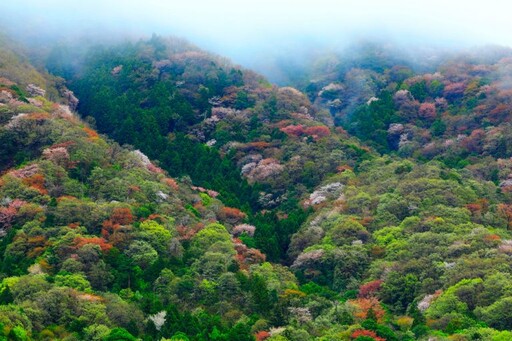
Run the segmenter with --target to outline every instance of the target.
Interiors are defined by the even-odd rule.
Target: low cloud
[[[104,37],[134,37],[147,36],[153,33],[183,37],[206,49],[228,57],[245,66],[261,68],[267,61],[295,54],[302,56],[313,49],[327,48],[336,49],[359,39],[382,39],[413,47],[432,46],[467,46],[489,44],[512,46],[512,23],[509,19],[512,5],[500,0],[489,0],[484,2],[433,0],[429,1],[407,0],[374,1],[364,0],[321,0],[304,2],[293,0],[267,0],[251,1],[219,0],[210,2],[198,0],[143,0],[95,0],[81,1],[59,0],[15,0],[0,3],[0,21],[9,33],[31,42],[64,39],[75,36]]]

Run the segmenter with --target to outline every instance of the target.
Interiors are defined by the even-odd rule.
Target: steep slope
[[[437,164],[417,165],[410,161],[376,158],[360,163],[356,174],[347,166],[308,197],[304,204],[315,208],[316,214],[293,239],[290,252],[298,279],[285,267],[264,262],[265,256],[241,242],[255,231],[253,226],[243,224],[244,215],[213,198],[218,194],[171,178],[139,152],[122,148],[98,135],[65,107],[25,94],[30,106],[14,98],[2,104],[1,138],[15,141],[17,147],[7,154],[13,165],[0,179],[2,239],[1,246],[0,321],[3,335],[11,339],[134,339],[132,335],[145,339],[166,338],[200,340],[258,340],[345,339],[404,340],[436,335],[482,335],[486,337],[510,337],[510,333],[479,326],[480,320],[499,330],[510,328],[500,317],[509,299],[508,279],[510,275],[508,214],[494,184],[475,181],[467,172],[460,173]],[[23,152],[22,162],[14,155]]]
[[[303,334],[292,326],[297,321],[310,321],[307,304],[322,305],[321,312],[333,312],[338,298],[336,293],[319,287],[301,287],[296,278],[286,267],[265,262],[266,256],[250,246],[255,241],[268,242],[261,226],[288,220],[267,214],[258,215],[262,223],[255,227],[246,223],[247,216],[240,210],[222,205],[218,192],[193,185],[187,175],[179,180],[170,177],[138,150],[124,148],[99,135],[66,106],[49,101],[44,97],[31,95],[13,81],[3,78],[0,87],[0,139],[3,143],[0,185],[0,339],[67,339],[159,339],[163,337],[184,340],[250,340],[268,338],[271,327],[273,336]],[[278,223],[277,228],[287,229],[288,224]],[[313,136],[309,143],[318,142]]]
[[[30,82],[40,87],[46,86],[46,81],[43,75],[31,65],[27,57],[23,56],[21,52],[22,48],[2,34],[0,34],[0,46],[2,46],[0,53],[0,75],[17,83],[22,87],[27,86]]]
[[[292,237],[289,253],[295,260],[291,267],[302,282],[312,281],[343,293],[350,299],[344,309],[354,308],[361,311],[351,323],[360,322],[362,327],[388,340],[395,340],[385,329],[406,331],[410,337],[419,338],[435,335],[457,334],[463,339],[477,334],[489,340],[496,336],[510,337],[510,333],[501,333],[482,327],[482,321],[491,327],[501,330],[509,330],[512,326],[501,318],[505,313],[502,309],[511,298],[508,290],[511,273],[510,242],[512,235],[510,231],[509,196],[500,194],[495,183],[476,180],[470,172],[451,169],[438,162],[419,164],[385,156],[362,164],[356,174],[348,170],[328,180],[307,198],[310,203],[316,200],[315,213],[299,232]],[[370,308],[374,315],[372,323],[367,322]]]
[[[64,85],[64,80],[37,69],[32,65],[28,56],[29,51],[20,44],[13,41],[6,36],[0,33],[0,78],[2,85],[16,88],[10,88],[20,94],[20,88],[24,91],[30,84],[31,94],[46,94],[46,97],[52,100],[65,99],[63,98],[72,99],[66,92],[67,90]]]
[[[0,179],[0,334],[2,339],[119,339],[134,339],[129,333],[150,339],[184,332],[194,339],[206,339],[210,333],[232,340],[253,339],[250,327],[256,320],[247,317],[260,305],[267,303],[257,295],[266,295],[268,277],[276,271],[273,288],[278,293],[289,287],[296,287],[294,276],[283,268],[266,263],[249,269],[250,265],[263,263],[266,257],[258,251],[247,247],[235,235],[255,233],[253,227],[241,224],[246,216],[239,211],[225,206],[215,198],[219,193],[170,178],[138,150],[128,150],[98,135],[65,106],[23,94],[31,104],[20,102],[21,96],[3,88],[1,110],[0,140],[13,143],[1,153],[9,162]],[[258,279],[262,271],[266,277]]]
[[[80,100],[79,109],[87,121],[127,145],[123,147],[97,134],[66,107],[26,93],[24,88],[5,78],[0,86],[0,140],[6,147],[0,163],[0,222],[1,234],[0,331],[10,339],[85,339],[262,340],[355,340],[472,339],[497,340],[512,338],[508,309],[511,299],[511,199],[507,179],[512,170],[506,146],[508,109],[493,121],[494,109],[507,103],[506,49],[475,58],[465,56],[450,64],[444,58],[423,66],[434,70],[428,75],[399,64],[408,62],[368,48],[307,89],[315,104],[294,88],[276,88],[260,77],[181,41],[154,37],[148,40],[90,51],[79,68],[60,62],[55,50],[48,64],[65,71]],[[497,129],[503,141],[455,161],[448,157],[460,141],[480,136],[492,137]],[[340,128],[331,127],[331,116],[322,107],[328,108],[341,125],[387,155],[379,156]],[[445,149],[424,156],[418,138],[445,144]],[[462,124],[481,133],[458,138]],[[272,264],[265,260],[286,260],[291,266]],[[434,135],[435,125],[449,127]]]
[[[326,112],[317,111],[303,94],[292,88],[277,88],[252,72],[238,68],[222,58],[211,55],[183,41],[154,36],[150,39],[117,46],[93,49],[84,59],[84,65],[77,69],[69,84],[80,99],[79,112],[84,116],[92,116],[99,130],[120,142],[133,145],[160,162],[161,166],[174,176],[189,175],[195,184],[217,190],[226,204],[241,208],[246,212],[255,214],[261,210],[275,210],[268,215],[255,215],[251,221],[260,227],[255,236],[256,245],[275,261],[285,255],[290,236],[304,220],[305,214],[297,205],[299,197],[321,182],[325,176],[336,173],[339,166],[356,167],[359,162],[372,154],[343,131],[332,129],[330,117]],[[59,53],[54,51],[48,64],[56,66]]]
[[[511,153],[506,136],[510,134],[510,60],[512,52],[509,48],[488,47],[469,52],[426,54],[424,58],[431,61],[419,67],[414,63],[389,64],[390,53],[380,53],[383,67],[374,67],[360,63],[352,63],[348,69],[343,62],[343,56],[338,56],[339,60],[333,63],[335,72],[323,68],[311,77],[317,80],[307,85],[309,97],[320,107],[329,108],[337,123],[383,153],[395,152],[404,157],[411,157],[422,160],[438,159],[451,167],[462,168],[468,166],[472,171],[487,180],[504,181],[497,159],[507,159]],[[425,74],[425,65],[429,71]]]
[[[305,200],[307,204],[315,203],[315,213],[293,238],[288,252],[295,261],[291,267],[302,281],[311,281],[353,294],[354,305],[371,309],[379,324],[363,322],[364,328],[382,338],[390,339],[380,326],[412,331],[417,339],[438,333],[439,340],[451,333],[463,339],[479,338],[492,340],[511,337],[507,332],[497,332],[485,327],[507,330],[512,326],[502,318],[506,314],[502,309],[510,299],[507,289],[510,275],[510,189],[509,110],[508,89],[510,50],[493,48],[470,53],[445,55],[430,64],[430,73],[415,72],[413,62],[396,65],[381,52],[379,58],[345,61],[341,58],[330,72],[319,72],[308,87],[310,98],[320,107],[329,108],[337,123],[383,153],[393,154],[362,163],[355,174],[348,170],[328,180]],[[375,62],[368,66],[364,60]]]
[[[315,146],[316,142],[327,144],[324,148],[329,152],[335,149],[344,149],[347,136],[329,129],[330,117],[327,113],[315,110],[305,96],[292,88],[276,88],[253,72],[238,68],[222,58],[211,55],[178,39],[165,39],[155,36],[151,40],[94,50],[85,58],[85,65],[77,71],[70,84],[82,100],[78,110],[85,116],[90,115],[94,117],[99,129],[109,134],[121,142],[147,148],[149,154],[153,153],[175,175],[188,174],[197,182],[208,181],[202,166],[213,160],[203,162],[196,142],[190,154],[197,153],[196,157],[182,154],[188,148],[181,148],[178,154],[172,147],[173,140],[180,144],[186,134],[190,140],[212,147],[243,167],[250,163],[252,158],[277,159],[266,163],[278,165],[252,171],[247,166],[244,175],[252,183],[268,183],[271,175],[280,175],[281,165],[291,173],[289,181],[279,181],[283,187],[291,184],[302,183],[310,188],[319,182],[326,173],[335,173],[335,167],[344,162],[351,161],[353,157],[324,160],[322,165],[308,174],[294,174],[292,167],[287,164],[292,157],[293,151],[282,151],[287,144],[300,145],[289,149],[306,149],[305,145]],[[304,157],[295,167],[301,167],[314,157],[301,150],[294,155]],[[225,177],[236,179],[234,174]],[[215,166],[208,171],[217,171]],[[222,175],[215,173],[213,178]]]

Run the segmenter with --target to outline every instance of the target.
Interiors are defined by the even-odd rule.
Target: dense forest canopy
[[[512,51],[502,47],[467,53],[450,53],[418,63],[391,46],[368,42],[353,48],[351,55],[329,54],[298,71],[293,86],[277,87],[261,76],[180,39],[155,36],[145,39],[86,47],[60,43],[42,51],[26,50],[4,37],[0,44],[0,340],[357,340],[511,340],[510,310],[512,299],[512,171],[510,70]]]

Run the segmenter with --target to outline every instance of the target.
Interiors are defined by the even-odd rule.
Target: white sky
[[[16,29],[35,37],[45,32],[68,34],[72,32],[114,30],[137,35],[156,33],[164,35],[173,34],[187,38],[202,47],[232,58],[238,62],[250,60],[251,55],[286,47],[299,46],[311,40],[336,44],[346,41],[378,35],[410,44],[436,43],[448,45],[457,43],[475,45],[490,43],[512,46],[512,1],[502,0],[475,1],[471,0],[379,0],[237,0],[37,0],[0,0],[0,24],[16,25]]]

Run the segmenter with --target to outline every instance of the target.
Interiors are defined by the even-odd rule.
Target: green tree
[[[102,339],[105,341],[136,341],[137,339],[131,334],[126,330],[122,328],[113,328],[107,336]]]
[[[416,275],[410,273],[405,275],[394,271],[389,273],[386,280],[382,286],[381,297],[384,302],[391,305],[398,312],[404,312],[407,308],[415,299],[420,283]]]

